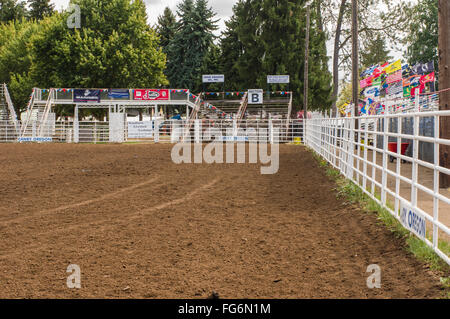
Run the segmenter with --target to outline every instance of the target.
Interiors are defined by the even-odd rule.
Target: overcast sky
[[[156,24],[158,16],[162,14],[164,10],[164,8],[168,6],[175,13],[177,4],[181,0],[144,0],[147,6],[148,21],[150,25]],[[217,18],[220,19],[219,24],[220,31],[223,30],[225,27],[224,21],[229,18],[232,14],[232,9],[233,5],[238,1],[236,0],[209,0],[210,5],[217,14]],[[62,8],[66,9],[70,0],[52,0],[51,2],[55,4],[57,10],[60,10]],[[218,35],[221,33],[219,32],[216,34]]]

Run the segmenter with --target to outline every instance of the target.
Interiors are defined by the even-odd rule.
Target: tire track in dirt
[[[207,184],[200,187],[180,198],[136,212],[127,215],[127,219],[122,223],[128,223],[154,211],[160,210],[175,205],[181,204],[191,199],[200,192],[210,188],[216,184],[221,179],[215,178],[214,180]],[[53,235],[61,233],[70,232],[83,228],[89,225],[91,227],[97,225],[102,225],[106,221],[112,222],[123,219],[123,216],[116,216],[112,218],[95,219],[97,220],[94,222],[89,222],[81,223],[61,229],[54,229],[44,232],[38,233],[34,236],[37,237],[44,235]],[[36,245],[26,245],[21,247],[21,249],[43,250],[47,247],[41,243]],[[97,229],[90,231],[91,235],[97,232],[102,232],[108,229],[118,227],[116,223],[111,225],[105,225]],[[6,258],[21,254],[21,251],[17,251],[13,253],[1,253],[0,258]],[[76,208],[83,205],[66,205],[72,208]],[[64,209],[69,209],[69,207],[65,207]]]
[[[26,216],[20,218],[16,218],[7,220],[0,220],[0,226],[9,224],[14,222],[15,223],[22,222],[29,219],[37,216],[41,217],[62,211],[66,210],[80,207],[99,202],[119,196],[124,193],[132,191],[149,184],[154,182],[160,178],[158,176],[146,181],[129,186],[107,194],[102,195],[92,199],[83,201],[76,203],[65,205],[60,206],[55,208],[44,210],[31,213]]]

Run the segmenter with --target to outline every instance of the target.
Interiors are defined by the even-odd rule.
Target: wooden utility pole
[[[450,6],[450,0],[439,0],[439,79],[439,90],[450,89]],[[439,157],[440,159],[440,167],[450,168],[450,146],[441,144]],[[450,117],[440,117],[440,138],[445,139],[450,139]],[[439,110],[450,110],[450,91],[446,91],[440,94],[440,99]],[[450,187],[450,176],[446,174],[440,173],[440,188],[446,188]]]
[[[308,96],[309,80],[309,76],[308,72],[309,68],[309,48],[310,26],[310,4],[309,1],[306,5],[307,14],[306,29],[305,50],[305,60],[304,81],[304,119],[308,118],[307,117],[308,103]]]
[[[359,78],[358,57],[359,54],[358,49],[359,49],[358,42],[358,0],[352,0],[352,99],[354,107],[354,117],[358,116],[359,86]],[[355,121],[355,128],[357,128],[357,121]]]

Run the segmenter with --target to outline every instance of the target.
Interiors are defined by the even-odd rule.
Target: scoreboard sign
[[[261,89],[252,89],[248,90],[248,104],[263,104],[263,90]]]
[[[285,84],[290,83],[290,76],[288,75],[268,75],[267,78],[267,83],[270,84]]]

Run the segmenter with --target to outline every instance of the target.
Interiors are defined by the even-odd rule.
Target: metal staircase
[[[48,133],[48,119],[54,100],[54,89],[50,89],[47,100],[46,100],[45,104],[41,103],[40,104],[36,103],[36,98],[37,90],[34,88],[27,107],[27,111],[20,130],[20,138],[41,137]]]
[[[238,112],[236,116],[236,130],[239,129],[240,123],[243,119],[245,115],[246,110],[248,105],[248,92],[245,92],[245,93],[242,99]],[[237,135],[237,130],[236,133]]]
[[[8,142],[15,141],[19,134],[19,126],[15,110],[7,88],[7,84],[1,84],[0,87],[0,142]]]
[[[196,99],[195,104],[195,105],[184,128],[184,131],[182,141],[185,142],[187,137],[190,135],[190,131],[192,127],[192,125],[197,117],[202,103],[201,96],[203,94],[199,94]]]

